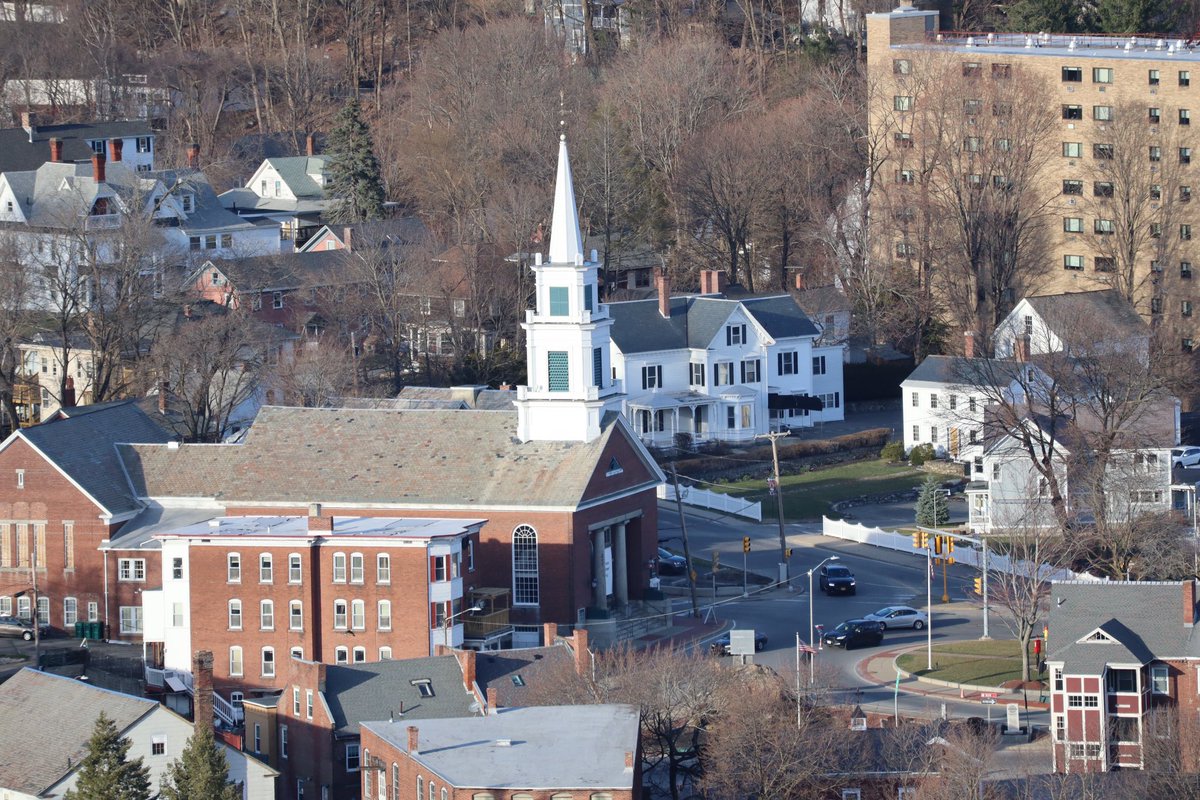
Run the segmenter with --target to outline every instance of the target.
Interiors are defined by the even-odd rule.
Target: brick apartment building
[[[1046,664],[1050,677],[1054,765],[1057,772],[1105,772],[1116,768],[1139,769],[1144,767],[1144,748],[1159,736],[1175,742],[1172,715],[1193,719],[1200,709],[1200,638],[1197,634],[1197,600],[1194,580],[1179,582],[1115,582],[1101,583],[1057,582],[1052,585]],[[1185,737],[1182,725],[1177,736]]]
[[[640,725],[637,708],[620,705],[581,705],[556,707],[539,706],[507,709],[480,717],[365,722],[362,726],[362,798],[431,797],[440,800],[630,800],[641,793]]]
[[[70,416],[14,432],[0,446],[0,614],[31,618],[33,605],[33,566],[37,567],[38,616],[43,624],[70,631],[76,621],[103,622],[113,638],[135,638],[140,635],[141,589],[158,570],[157,552],[133,553],[111,545],[118,532],[144,510],[129,488],[114,445],[125,442],[166,442],[171,438],[167,431],[129,400],[72,409]]]
[[[1049,248],[1044,272],[1016,291],[1069,292],[1121,287],[1141,313],[1191,351],[1198,335],[1193,306],[1200,298],[1193,275],[1200,247],[1192,232],[1200,220],[1189,203],[1200,178],[1192,164],[1200,139],[1191,128],[1192,110],[1200,111],[1200,84],[1190,86],[1193,71],[1200,80],[1200,53],[1180,41],[1149,37],[949,32],[940,30],[938,11],[917,9],[905,0],[892,12],[866,15],[871,139],[880,142],[882,159],[878,173],[885,194],[896,198],[871,235],[877,256],[937,271],[939,241],[922,245],[921,232],[906,222],[929,192],[926,182],[942,186],[952,173],[983,193],[1004,175],[994,174],[1005,161],[1002,150],[1017,147],[1001,118],[1024,91],[1047,91],[1052,100],[1037,107],[1052,117],[1053,135],[1038,137],[1025,161],[1045,162],[1031,181],[1038,195],[1032,205],[1046,204],[1041,226]],[[1116,241],[1125,248],[1127,236],[1136,254],[1128,280]]]

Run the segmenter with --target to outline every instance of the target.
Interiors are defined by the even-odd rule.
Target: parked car
[[[18,637],[26,641],[31,641],[34,637],[34,630],[32,622],[18,618],[17,617],[0,617],[0,637]],[[42,632],[45,633],[45,626],[42,626]]]
[[[658,550],[658,573],[666,575],[682,575],[687,573],[687,562],[685,558],[660,547]]]
[[[863,619],[852,619],[844,622],[825,634],[823,639],[825,646],[839,646],[848,649],[855,647],[866,645],[872,646],[880,644],[883,640],[885,628],[882,622]]]
[[[1172,468],[1181,467],[1186,468],[1200,465],[1200,447],[1192,446],[1185,446],[1171,449],[1171,460]]]
[[[856,580],[851,570],[845,566],[828,564],[821,567],[819,580],[820,590],[828,594],[839,593],[856,595]]]
[[[885,630],[904,627],[922,631],[926,626],[928,620],[926,613],[908,606],[889,606],[880,609],[870,614],[865,615],[864,619],[870,621],[878,621],[883,625]]]
[[[723,656],[730,654],[731,635],[728,632],[715,639],[710,645],[710,649],[713,654]],[[760,652],[764,650],[769,640],[765,633],[755,632],[754,639],[755,652]]]

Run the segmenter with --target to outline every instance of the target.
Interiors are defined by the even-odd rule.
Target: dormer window
[[[110,214],[108,200],[109,199],[102,197],[96,200],[91,211],[93,216],[104,216]]]
[[[99,154],[101,155],[105,154],[105,140],[90,140],[88,143],[90,148],[94,154]]]
[[[182,194],[180,197],[180,203],[182,211],[189,214],[194,211],[194,196],[190,194]]]

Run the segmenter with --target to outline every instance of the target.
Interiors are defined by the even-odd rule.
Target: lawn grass
[[[1021,663],[1019,643],[1011,640],[988,640],[942,644],[933,647],[933,670],[927,670],[927,655],[924,649],[902,654],[897,660],[898,668],[916,675],[956,683],[964,683],[999,687],[1003,682],[1021,679]]]
[[[926,473],[908,466],[893,464],[881,459],[874,459],[793,475],[782,475],[784,514],[785,520],[792,521],[820,518],[823,514],[838,519],[831,509],[832,503],[863,495],[887,494],[914,488],[924,482]],[[713,489],[763,504],[763,519],[776,519],[776,500],[768,491],[765,480],[748,480],[718,486]]]

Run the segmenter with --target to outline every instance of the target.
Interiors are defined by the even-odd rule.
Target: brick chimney
[[[486,690],[487,708],[488,715],[493,715],[497,713],[498,701],[498,690],[494,687],[490,687]]]
[[[417,726],[407,726],[408,753],[411,755],[419,753],[419,730]]]
[[[669,319],[671,314],[670,305],[670,291],[669,280],[664,269],[660,267],[655,269],[654,274],[655,285],[657,290],[659,312],[663,318]]]
[[[20,120],[21,126],[30,136],[32,142],[32,136],[37,132],[38,120],[36,112],[30,111],[25,111],[20,113]]]
[[[794,286],[796,290],[803,291],[805,288],[805,278],[803,272],[798,269],[794,271]]]
[[[165,415],[167,411],[169,384],[167,381],[160,381],[158,385],[158,410],[161,415]]]
[[[316,154],[315,138],[314,134],[310,133],[306,135],[306,144],[305,151],[307,156],[311,157]]]
[[[624,765],[626,770],[632,770],[634,766],[634,753],[631,751],[626,751],[624,757]]]
[[[103,183],[106,179],[106,159],[104,153],[94,153],[92,156],[93,176],[96,183]]]
[[[558,631],[557,623],[543,623],[543,646],[550,646],[554,644]]]
[[[1030,349],[1031,343],[1029,334],[1024,334],[1015,338],[1014,345],[1014,357],[1018,362],[1025,363],[1029,361],[1030,355]]]
[[[193,662],[194,714],[194,727],[197,731],[207,729],[212,730],[214,722],[213,705],[213,652],[206,650],[195,651]]]
[[[114,163],[122,161],[123,138],[113,138],[108,141],[109,161]]]
[[[462,659],[463,680],[466,691],[473,692],[476,679],[476,651],[472,650],[459,651]]]
[[[1182,582],[1183,594],[1183,621],[1186,627],[1192,627],[1195,623],[1196,598],[1195,589],[1195,581],[1190,579]]]
[[[76,392],[73,377],[68,376],[65,383],[61,406],[65,408],[70,408],[76,406]]]
[[[188,167],[195,169],[199,169],[199,163],[200,147],[198,143],[190,143],[187,148],[187,161]]]
[[[976,332],[971,330],[969,330],[964,332],[964,354],[965,358],[976,358],[976,353],[975,342]]]
[[[51,137],[49,141],[50,153],[50,158],[51,162],[59,163],[62,162],[63,154],[63,144],[61,139],[57,137]]]
[[[584,628],[576,628],[573,632],[573,645],[577,674],[581,676],[585,676],[590,674],[591,656],[588,646],[588,631]]]
[[[353,230],[351,226],[345,226],[343,229],[343,234],[342,238],[345,250],[353,253],[352,232]]]
[[[330,516],[324,516],[322,507],[320,503],[313,503],[309,505],[307,530],[310,532],[333,532],[333,518]]]

